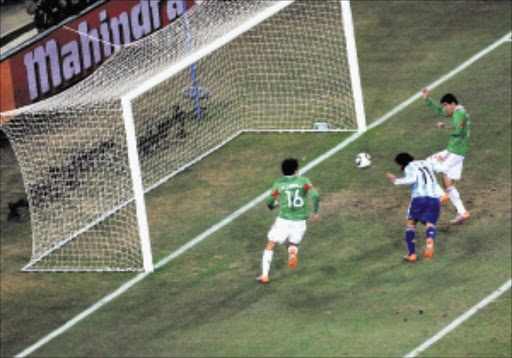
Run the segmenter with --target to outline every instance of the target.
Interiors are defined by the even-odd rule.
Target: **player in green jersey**
[[[436,162],[443,167],[443,183],[446,190],[445,196],[441,199],[441,203],[445,203],[449,198],[455,207],[457,211],[456,217],[449,222],[453,225],[458,224],[469,218],[470,214],[465,208],[460,197],[460,195],[454,184],[454,180],[459,180],[461,177],[463,162],[468,150],[468,142],[470,135],[471,127],[471,123],[469,115],[463,106],[459,105],[455,96],[449,93],[444,95],[440,100],[441,106],[434,102],[429,96],[429,91],[423,88],[423,97],[427,104],[434,112],[440,116],[446,117],[450,121],[449,124],[442,122],[435,123],[435,126],[450,133],[450,139],[446,150],[434,154],[427,159],[432,162]]]
[[[280,208],[279,214],[268,234],[268,241],[263,253],[262,264],[262,275],[257,278],[260,283],[270,283],[269,271],[273,256],[273,252],[274,248],[277,243],[282,244],[287,241],[289,257],[288,264],[290,269],[296,268],[297,262],[298,246],[302,240],[306,230],[306,221],[309,215],[309,210],[311,211],[310,219],[314,220],[318,218],[318,209],[319,197],[318,193],[308,178],[299,175],[299,165],[297,159],[293,158],[286,158],[281,165],[281,169],[284,176],[275,182],[268,197],[266,199],[266,203],[269,209],[273,209],[279,206]],[[308,201],[311,200],[310,208],[308,209]]]

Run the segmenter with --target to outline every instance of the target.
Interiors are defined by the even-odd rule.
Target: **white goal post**
[[[19,163],[29,203],[32,225],[32,258],[22,271],[76,272],[91,271],[153,271],[152,249],[144,195],[245,132],[321,132],[366,131],[366,124],[350,5],[348,1],[330,0],[321,1],[311,0],[283,1],[261,0],[241,1],[207,0],[199,2],[170,25],[145,38],[122,48],[89,77],[66,91],[39,103],[1,114],[2,128],[9,138]]]

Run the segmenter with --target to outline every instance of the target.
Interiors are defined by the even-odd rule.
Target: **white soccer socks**
[[[269,276],[269,271],[273,256],[273,250],[269,250],[265,249],[263,253],[262,262],[262,277]]]
[[[463,214],[467,211],[466,210],[461,200],[460,195],[457,189],[452,185],[445,190],[448,194],[452,202],[456,209],[459,214]]]
[[[262,275],[259,277],[268,277],[271,263],[273,258],[273,250],[264,249],[263,253],[262,262]],[[288,264],[291,270],[297,266],[297,259],[298,247],[291,244],[288,248],[289,257]]]

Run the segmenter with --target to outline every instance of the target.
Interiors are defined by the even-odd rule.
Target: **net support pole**
[[[362,133],[367,130],[364,106],[360,77],[357,54],[355,39],[355,35],[350,4],[350,1],[346,0],[341,0],[343,26],[345,35],[351,83],[352,91],[354,99],[356,118],[358,128],[358,132]]]
[[[196,64],[192,63],[191,68],[191,77],[192,87],[194,91],[194,95],[195,109],[197,117],[201,117],[201,107],[199,95],[198,84],[196,76],[195,65]],[[184,24],[187,40],[188,53],[191,54],[192,52],[192,38],[190,28],[185,0],[182,0],[182,4],[184,11]]]
[[[275,2],[273,5],[221,37],[212,42],[208,45],[195,51],[191,54],[183,59],[165,69],[158,74],[146,80],[137,87],[124,96],[128,99],[133,99],[146,92],[197,61],[228,43],[237,37],[253,28],[253,27],[267,19],[293,3],[296,0],[281,0]]]
[[[136,213],[143,258],[143,266],[145,272],[153,272],[154,268],[153,264],[151,247],[148,224],[144,195],[137,144],[135,127],[132,109],[131,100],[124,97],[121,100],[123,118],[127,141],[128,156],[132,181],[134,195],[136,206]]]

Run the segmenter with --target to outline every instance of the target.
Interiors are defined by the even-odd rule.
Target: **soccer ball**
[[[363,152],[356,155],[355,161],[356,165],[360,168],[365,168],[371,165],[371,156],[367,153]]]

